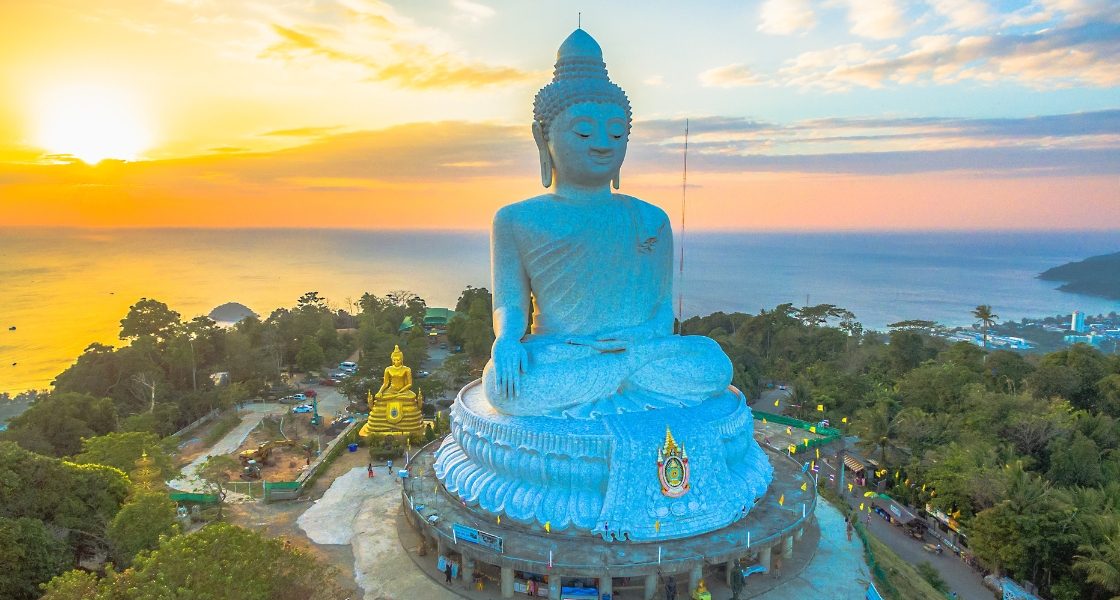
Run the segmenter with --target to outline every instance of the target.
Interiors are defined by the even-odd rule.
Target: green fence
[[[798,428],[822,437],[809,439],[808,444],[797,444],[797,450],[800,451],[830,444],[842,436],[842,432],[834,428],[821,426],[784,415],[770,413],[757,410],[752,410],[755,420],[765,419],[766,421]]]
[[[217,495],[208,494],[181,492],[169,493],[169,498],[175,502],[179,502],[199,504],[215,504],[219,501]]]

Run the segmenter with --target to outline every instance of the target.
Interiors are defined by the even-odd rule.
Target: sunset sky
[[[636,116],[621,191],[655,202],[679,220],[684,122],[690,119],[688,225],[700,229],[1119,229],[1120,213],[1120,9],[1116,0],[768,0],[761,2],[499,2],[492,0],[335,1],[131,0],[46,0],[0,3],[0,226],[207,227],[487,228],[495,208],[541,192],[530,128],[532,96],[550,77],[556,49],[582,18],[582,26],[601,43],[610,75],[629,94]]]

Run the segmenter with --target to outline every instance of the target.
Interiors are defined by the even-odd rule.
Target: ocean
[[[230,300],[243,303],[266,318],[275,307],[292,307],[303,292],[316,291],[338,309],[353,305],[365,291],[380,295],[393,290],[410,290],[425,298],[430,306],[452,306],[465,286],[489,287],[488,235],[484,232],[314,230],[77,230],[0,229],[0,279],[5,285],[0,301],[0,393],[45,387],[92,342],[118,344],[119,322],[141,297],[160,299],[188,320]],[[990,304],[1002,320],[1067,314],[1077,309],[1094,315],[1120,310],[1120,302],[1056,291],[1057,283],[1036,280],[1038,272],[1071,261],[1120,250],[1120,231],[1103,232],[763,233],[688,233],[684,241],[683,312],[685,317],[717,311],[754,313],[787,302],[797,305],[828,303],[852,310],[867,328],[884,329],[888,323],[906,319],[930,319],[949,326],[972,324],[971,310],[979,304]]]

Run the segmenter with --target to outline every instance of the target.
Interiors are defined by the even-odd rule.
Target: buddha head
[[[391,354],[391,362],[394,367],[398,367],[402,366],[403,362],[403,352],[400,350],[399,345],[395,345],[393,352]]]
[[[592,37],[581,29],[577,29],[563,43],[558,51],[553,80],[538,92],[534,102],[533,134],[540,154],[542,184],[548,188],[558,179],[584,185],[611,182],[616,190],[619,186],[619,170],[624,158],[632,117],[629,101],[622,89],[610,81],[602,57],[602,50]]]

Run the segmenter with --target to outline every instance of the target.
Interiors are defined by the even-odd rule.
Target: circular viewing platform
[[[495,516],[468,505],[445,489],[433,470],[438,441],[426,446],[409,462],[402,492],[405,516],[440,557],[456,555],[465,581],[474,571],[490,565],[499,569],[504,598],[514,593],[514,573],[547,575],[558,599],[562,578],[597,578],[600,594],[609,593],[612,578],[646,578],[647,598],[660,573],[688,573],[693,586],[702,577],[705,565],[730,565],[744,559],[744,566],[753,563],[769,570],[773,551],[788,557],[806,525],[812,520],[816,501],[814,481],[796,460],[765,448],[766,455],[775,470],[773,480],[767,491],[743,518],[721,529],[689,537],[651,542],[611,541],[574,531],[550,533]]]

